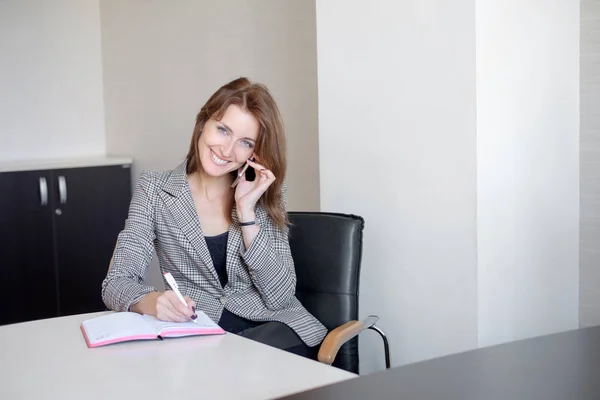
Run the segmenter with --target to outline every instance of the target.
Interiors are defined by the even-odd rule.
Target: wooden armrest
[[[377,322],[378,318],[377,316],[370,316],[363,321],[352,320],[334,329],[326,336],[321,345],[319,350],[318,357],[319,362],[327,364],[332,364],[341,346],[348,341],[353,338],[366,329],[372,326]]]

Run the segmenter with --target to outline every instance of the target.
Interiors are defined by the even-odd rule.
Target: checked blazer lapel
[[[193,199],[188,184],[186,174],[186,164],[184,163],[174,170],[169,179],[165,184],[160,195],[168,209],[170,210],[177,224],[200,258],[202,262],[210,272],[215,283],[219,284],[219,279],[214,267],[212,260],[196,211]]]

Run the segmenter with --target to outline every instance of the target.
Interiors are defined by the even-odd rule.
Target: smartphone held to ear
[[[255,169],[251,167],[247,167],[245,173],[245,179],[248,181],[254,181],[254,180],[256,177]]]
[[[242,169],[238,174],[231,186],[233,189],[238,184],[242,175],[244,175],[246,180],[248,181],[252,181],[256,178],[256,174],[254,168],[250,167],[248,163],[246,163]],[[249,161],[254,161],[254,157],[249,159],[251,160]]]

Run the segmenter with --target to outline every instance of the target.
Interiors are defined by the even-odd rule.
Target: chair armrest
[[[318,355],[318,361],[327,364],[332,364],[341,346],[365,330],[375,325],[378,320],[378,316],[371,315],[363,321],[352,320],[330,331],[321,344]]]

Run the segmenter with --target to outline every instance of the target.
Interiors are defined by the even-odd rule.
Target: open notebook
[[[91,348],[120,342],[136,340],[148,340],[162,338],[198,335],[209,335],[222,334],[226,332],[221,328],[204,313],[197,309],[197,323],[191,322],[178,323],[161,321],[150,315],[142,315],[132,312],[118,312],[89,319],[82,322],[81,329],[87,344]]]

